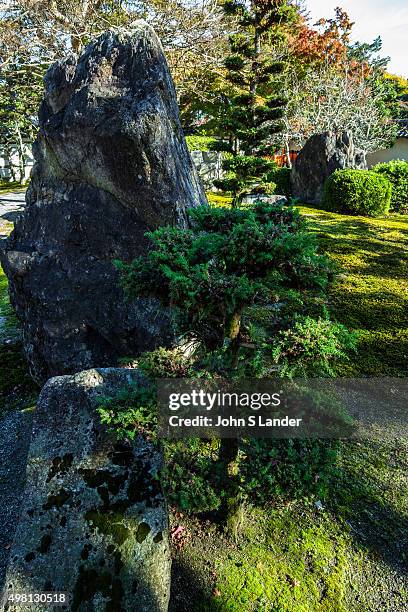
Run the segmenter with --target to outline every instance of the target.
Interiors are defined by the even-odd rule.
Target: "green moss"
[[[345,593],[349,584],[351,555],[349,551],[351,541],[327,515],[299,508],[297,512],[284,510],[266,511],[255,508],[247,512],[243,536],[237,548],[233,548],[222,561],[218,559],[216,569],[217,577],[216,590],[221,594],[213,600],[204,608],[213,611],[238,612],[256,610],[267,612],[346,612]]]
[[[15,193],[20,192],[24,190],[28,184],[29,183],[23,184],[22,184],[18,182],[11,182],[13,181],[8,182],[6,181],[0,180],[0,193]]]
[[[99,530],[102,534],[110,536],[118,547],[122,546],[132,535],[132,531],[126,523],[129,521],[122,515],[118,513],[107,512],[103,512],[99,510],[94,510],[92,511],[88,511],[85,515],[85,519],[95,528]]]
[[[209,204],[213,207],[230,207],[232,202],[232,197],[224,195],[225,194],[219,194],[211,192],[207,192],[207,197]]]
[[[317,234],[322,247],[337,266],[339,275],[336,282],[330,289],[331,310],[339,321],[359,335],[358,356],[349,363],[340,365],[339,374],[351,376],[407,376],[408,369],[408,219],[400,214],[385,218],[373,219],[340,215],[311,208],[300,207],[301,213],[307,216],[311,230]]]

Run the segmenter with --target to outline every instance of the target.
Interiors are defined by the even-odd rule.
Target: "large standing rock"
[[[326,133],[313,135],[305,144],[293,166],[291,177],[293,195],[305,203],[320,204],[322,200],[324,182],[335,170],[348,168],[355,169],[367,169],[365,152],[355,148],[351,131],[338,134],[327,132]]]
[[[118,274],[111,262],[116,259],[131,261],[149,247],[144,233],[164,224],[186,226],[186,207],[206,204],[205,195],[188,151],[180,123],[174,87],[160,42],[152,29],[143,22],[136,22],[131,34],[108,32],[89,45],[78,60],[72,57],[50,67],[45,78],[45,97],[40,110],[40,128],[34,151],[36,161],[27,198],[27,207],[6,245],[1,260],[10,282],[11,300],[23,325],[25,347],[35,379],[42,381],[53,375],[78,371],[88,368],[113,365],[118,356],[131,355],[165,342],[168,335],[168,321],[158,310],[156,303],[142,300],[133,305],[126,304],[118,284]]]
[[[51,379],[42,390],[35,415],[27,468],[27,479],[20,519],[10,554],[5,593],[38,592],[67,592],[72,597],[70,610],[126,612],[164,612],[168,608],[171,563],[168,536],[168,518],[165,504],[156,475],[161,463],[161,455],[144,441],[134,445],[115,443],[100,424],[95,408],[100,397],[113,394],[130,383],[143,384],[143,378],[136,370],[92,370],[75,375]],[[46,607],[40,603],[24,609],[42,612]],[[21,610],[19,606],[10,605],[9,610]]]

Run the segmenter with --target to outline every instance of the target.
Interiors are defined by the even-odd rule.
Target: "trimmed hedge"
[[[388,179],[377,173],[366,170],[359,170],[345,169],[335,171],[326,181],[324,186],[323,207],[330,211],[348,214],[375,217],[387,214],[390,208],[392,192],[392,185]]]
[[[394,160],[384,163],[380,163],[373,167],[372,171],[380,174],[388,179],[391,183],[393,187],[392,191],[391,206],[392,209],[397,212],[408,213],[408,162],[401,160]]]

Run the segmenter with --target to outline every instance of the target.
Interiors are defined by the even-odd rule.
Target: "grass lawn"
[[[177,612],[190,610],[227,612],[366,612],[405,611],[408,606],[408,440],[393,438],[380,429],[371,439],[341,443],[335,470],[326,500],[309,499],[282,504],[272,502],[268,508],[248,508],[238,541],[228,540],[209,522],[173,514],[173,525],[185,527],[184,542],[174,550],[174,575],[171,610]],[[358,354],[348,363],[338,365],[342,376],[406,376],[408,363],[408,294],[407,289],[408,217],[398,216],[376,219],[338,215],[312,208],[300,207],[301,213],[307,217],[310,229],[317,234],[322,247],[338,266],[339,279],[330,291],[329,300],[333,316],[359,334]],[[212,205],[228,205],[226,198],[210,195]]]

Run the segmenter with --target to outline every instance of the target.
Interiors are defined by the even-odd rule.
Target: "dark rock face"
[[[321,134],[313,135],[305,144],[293,166],[291,178],[293,195],[305,203],[318,204],[322,202],[324,181],[336,170],[348,168],[355,169],[366,169],[367,165],[364,151],[355,148],[351,131],[338,134],[328,132]]]
[[[6,245],[1,260],[10,282],[11,300],[23,325],[25,347],[34,377],[40,382],[52,375],[76,372],[90,367],[114,365],[117,356],[132,355],[167,342],[170,336],[168,319],[155,302],[140,300],[134,305],[127,304],[118,285],[118,274],[112,262],[116,259],[131,261],[149,247],[145,232],[166,224],[185,226],[187,222],[186,207],[206,204],[206,198],[186,145],[180,122],[174,87],[160,43],[153,30],[143,22],[136,22],[132,33],[106,33],[89,45],[78,60],[72,57],[51,67],[45,78],[45,96],[40,112],[40,132],[34,147],[35,163],[25,211]]]
[[[155,474],[161,465],[162,457],[148,442],[140,441],[133,445],[115,442],[101,425],[95,410],[100,397],[113,396],[128,384],[146,384],[138,370],[102,369],[51,379],[42,390],[35,415],[27,468],[27,478],[19,522],[11,549],[4,596],[11,592],[63,591],[71,595],[70,610],[95,611],[115,610],[149,612],[166,612],[169,600],[171,566],[167,509]],[[33,611],[41,612],[47,607],[40,603],[28,607]],[[14,604],[5,609],[20,610],[21,606]]]

